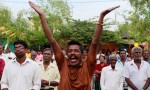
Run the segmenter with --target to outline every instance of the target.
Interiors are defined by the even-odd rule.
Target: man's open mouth
[[[71,55],[70,60],[72,63],[76,62],[78,58],[76,56],[72,56]]]

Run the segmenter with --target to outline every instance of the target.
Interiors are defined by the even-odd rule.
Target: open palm
[[[34,4],[33,2],[29,1],[30,6],[39,14],[44,14],[44,11]]]
[[[116,7],[112,7],[105,10],[100,14],[104,16],[106,15],[113,10],[120,7],[121,6],[114,6]]]

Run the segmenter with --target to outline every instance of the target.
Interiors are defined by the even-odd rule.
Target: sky
[[[132,9],[129,2],[127,1],[129,0],[68,0],[69,5],[71,6],[72,14],[74,19],[87,20],[94,17],[99,16],[100,12],[110,7],[111,7],[115,6],[120,5],[120,8],[117,9],[107,15],[106,17],[107,19],[107,17],[112,19],[113,21],[114,19],[118,21],[123,20],[121,16],[122,13],[124,13],[124,11],[128,10],[132,10]],[[28,3],[29,0],[6,0],[2,0],[3,5],[8,6],[12,11],[14,16],[15,15],[19,12],[17,11],[19,11],[23,9],[29,9],[30,7]],[[31,1],[36,3],[36,0],[30,0]]]

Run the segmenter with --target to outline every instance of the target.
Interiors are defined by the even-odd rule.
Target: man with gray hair
[[[37,52],[33,50],[32,52],[31,50],[31,58],[34,62],[35,61],[37,60],[35,59],[37,55]]]
[[[146,90],[148,88],[150,77],[150,67],[148,63],[140,59],[142,59],[142,48],[140,47],[133,47],[132,50],[133,56],[133,60],[125,64],[124,72],[123,76],[124,76],[127,83],[129,87],[128,90]]]
[[[123,69],[121,69],[121,68],[116,66],[117,59],[117,55],[115,54],[111,54],[109,57],[110,61],[110,65],[106,67],[105,66],[102,70],[100,82],[101,88],[101,90],[123,90],[123,79],[122,75]]]

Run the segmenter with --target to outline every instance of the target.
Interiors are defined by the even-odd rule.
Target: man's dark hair
[[[27,43],[25,41],[21,40],[18,40],[14,42],[14,46],[18,44],[20,44],[24,46],[24,48],[26,48],[27,50],[28,46]]]
[[[82,52],[85,51],[88,53],[89,50],[85,48],[82,48]]]
[[[43,51],[43,52],[48,50],[52,53],[51,54],[53,53],[51,48],[45,48]]]
[[[67,50],[69,46],[74,45],[78,45],[81,52],[82,53],[83,52],[82,45],[82,44],[77,41],[73,40],[69,42],[68,43]]]
[[[128,52],[124,49],[120,49],[119,51],[119,55],[121,51],[124,51],[125,53]]]

